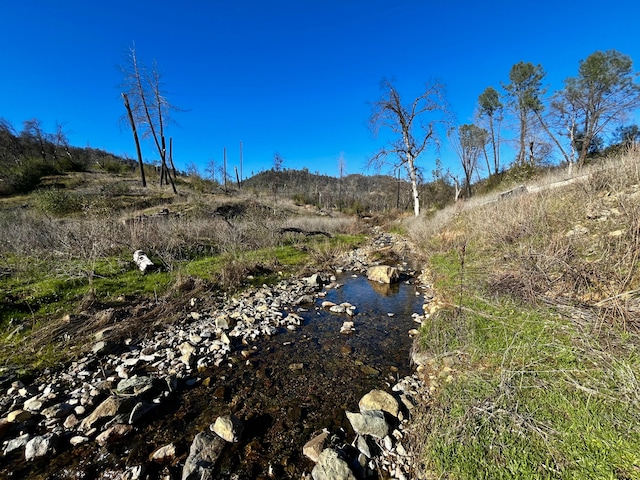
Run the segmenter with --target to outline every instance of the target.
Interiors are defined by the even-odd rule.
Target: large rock
[[[355,480],[356,478],[345,460],[342,459],[336,451],[330,448],[328,448],[322,451],[316,464],[311,473],[313,480]]]
[[[395,417],[397,417],[399,412],[399,404],[395,397],[385,391],[374,389],[361,398],[359,405],[360,411],[380,410],[386,412]]]
[[[204,431],[196,435],[190,448],[189,456],[186,459],[182,474],[182,480],[214,480],[213,470],[217,461],[223,450],[226,443],[221,437],[209,431]]]
[[[389,434],[389,427],[382,411],[380,410],[373,410],[371,411],[365,411],[360,413],[348,412],[345,413],[350,422],[355,432],[361,435],[370,435],[377,438],[383,438]]]
[[[211,430],[227,442],[234,443],[240,440],[244,428],[242,423],[239,419],[232,415],[225,415],[217,418],[214,424],[211,426]]]
[[[367,271],[367,277],[370,281],[377,282],[385,284],[389,284],[393,283],[398,282],[399,278],[398,270],[394,267],[381,265],[382,266],[376,266],[370,267]]]

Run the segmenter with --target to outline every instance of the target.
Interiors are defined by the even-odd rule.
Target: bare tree
[[[391,163],[394,169],[399,166],[403,166],[406,170],[411,183],[415,217],[419,215],[420,209],[418,186],[419,177],[416,162],[418,158],[429,145],[438,145],[437,123],[446,123],[449,110],[445,99],[444,86],[437,82],[430,82],[426,84],[425,91],[410,104],[403,104],[399,94],[390,81],[384,80],[381,87],[385,92],[381,98],[373,104],[373,111],[370,121],[373,132],[377,134],[382,127],[391,130],[395,137],[373,157],[369,161],[369,165],[379,168],[386,163]],[[390,162],[389,157],[395,158]]]
[[[165,177],[171,185],[174,193],[177,193],[176,187],[167,165],[167,154],[165,134],[165,126],[169,118],[169,112],[176,109],[167,100],[163,93],[161,77],[155,61],[151,72],[147,72],[138,62],[135,47],[132,47],[129,52],[127,63],[122,69],[125,76],[124,84],[125,94],[129,101],[131,113],[136,124],[142,128],[143,135],[152,139],[160,157],[161,165],[161,183]]]
[[[478,167],[478,159],[480,155],[484,150],[488,140],[489,133],[484,129],[472,124],[466,124],[456,128],[449,129],[448,136],[452,145],[458,154],[465,176],[465,187],[469,198],[472,194],[471,187],[471,183],[474,172],[476,172]]]

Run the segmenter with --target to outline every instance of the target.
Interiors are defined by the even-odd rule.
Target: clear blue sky
[[[272,167],[274,152],[280,152],[286,168],[304,168],[337,176],[339,156],[343,154],[347,173],[365,172],[366,161],[382,144],[369,132],[370,103],[380,98],[380,80],[391,77],[405,101],[417,97],[428,79],[437,78],[446,85],[448,98],[460,124],[471,122],[478,95],[487,87],[507,83],[510,67],[521,60],[543,65],[551,91],[561,88],[563,78],[576,75],[579,61],[597,50],[615,49],[633,58],[635,70],[640,70],[640,4],[637,0],[604,2],[592,0],[537,1],[355,0],[186,0],[181,2],[160,0],[6,0],[1,7],[0,45],[0,115],[20,131],[24,120],[40,118],[46,131],[54,132],[56,122],[63,123],[73,145],[95,147],[135,158],[134,144],[127,126],[118,120],[125,113],[120,96],[121,71],[127,50],[135,43],[139,61],[149,65],[156,59],[165,82],[168,99],[185,111],[176,113],[168,134],[174,137],[174,157],[179,168],[193,161],[203,170],[211,157],[220,163],[226,145],[229,165],[238,165],[239,145],[243,141],[244,177]],[[419,162],[430,173],[437,152],[427,152]],[[441,154],[445,165],[457,170],[457,159],[445,148]],[[158,158],[148,147],[145,159]]]

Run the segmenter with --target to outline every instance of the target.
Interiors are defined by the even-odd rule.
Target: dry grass
[[[557,177],[563,178],[562,172],[557,172],[537,185],[533,192],[498,201],[476,200],[476,205],[465,204],[464,208],[444,210],[431,219],[419,219],[409,226],[411,236],[428,249],[435,248],[441,251],[469,242],[475,251],[492,252],[480,261],[490,273],[489,286],[495,292],[507,292],[530,301],[541,300],[552,302],[586,305],[599,312],[602,319],[614,319],[626,327],[640,327],[640,273],[636,265],[640,252],[640,150],[631,150],[620,158],[607,160],[580,171],[571,183],[564,181],[558,188]]]

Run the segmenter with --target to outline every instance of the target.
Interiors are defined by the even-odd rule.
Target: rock
[[[333,305],[329,307],[329,311],[333,313],[340,314],[344,313],[346,312],[346,308],[344,306],[340,305]]]
[[[153,263],[144,252],[140,250],[136,250],[133,255],[133,260],[134,262],[142,273],[145,273],[148,268],[153,266]]]
[[[186,366],[191,367],[195,362],[195,354],[196,348],[192,344],[188,342],[184,342],[178,346],[179,351],[180,349],[181,356],[180,358]]]
[[[376,266],[370,267],[367,271],[367,278],[371,281],[387,284],[398,282],[399,276],[397,268],[388,266],[380,265],[382,266]]]
[[[27,462],[41,457],[51,455],[58,441],[59,437],[53,433],[49,433],[44,435],[35,437],[28,441],[25,446],[25,458]]]
[[[339,457],[338,452],[330,448],[328,448],[322,451],[316,464],[311,473],[313,480],[355,480],[356,478],[350,468],[346,461]]]
[[[376,410],[380,410],[388,413],[394,417],[398,417],[399,405],[395,397],[385,391],[374,389],[362,397],[359,403],[360,412]]]
[[[7,422],[12,423],[19,423],[30,419],[34,415],[30,411],[19,409],[13,411],[9,413],[6,417]]]
[[[369,435],[381,439],[388,435],[389,431],[389,427],[382,411],[380,410],[372,410],[370,411],[365,411],[360,413],[348,412],[345,413],[350,422],[355,432],[361,435]]]
[[[193,441],[182,472],[182,480],[213,480],[213,470],[217,461],[225,446],[225,441],[219,436],[209,431],[205,431],[196,435]]]
[[[34,397],[25,401],[24,404],[23,409],[28,411],[31,412],[36,413],[42,410],[44,403],[42,400],[36,397]]]
[[[111,396],[102,402],[99,406],[95,408],[93,412],[81,422],[80,430],[87,431],[94,427],[95,424],[100,420],[108,417],[112,417],[127,410],[131,403],[130,399],[115,396]]]
[[[70,438],[69,442],[72,446],[76,446],[85,443],[89,441],[89,438],[85,436],[81,436],[77,435]]]
[[[133,430],[133,426],[126,424],[116,424],[106,430],[96,437],[96,441],[99,445],[104,446],[108,444],[113,443],[123,438],[127,435]]]
[[[313,461],[314,463],[318,462],[320,455],[324,448],[327,438],[328,440],[329,433],[325,431],[317,435],[307,442],[303,447],[303,454]]]
[[[16,438],[9,440],[5,445],[3,452],[4,456],[6,456],[11,453],[19,449],[24,447],[31,438],[31,436],[27,433]]]
[[[42,410],[41,414],[47,418],[61,418],[66,416],[72,411],[73,407],[68,403],[62,402]]]
[[[317,273],[303,279],[307,286],[312,287],[321,287],[324,283],[323,278],[322,280],[321,276]]]
[[[154,378],[146,376],[134,376],[120,381],[117,385],[115,393],[127,395],[131,394],[140,395],[148,392],[153,393],[159,389],[159,381]]]
[[[241,421],[233,415],[225,415],[217,418],[214,424],[210,427],[212,431],[226,441],[231,443],[235,443],[239,441],[243,433],[244,427]]]
[[[356,442],[356,447],[358,450],[360,452],[368,458],[371,458],[372,456],[371,450],[368,442],[367,441],[366,437],[362,435],[357,435]]]
[[[172,443],[161,447],[157,449],[150,455],[149,460],[158,463],[171,463],[175,458],[176,454],[176,450],[175,445]]]
[[[350,321],[345,321],[347,322],[344,322],[340,330],[341,335],[342,334],[350,334],[354,332],[355,330],[354,326],[354,322]]]

